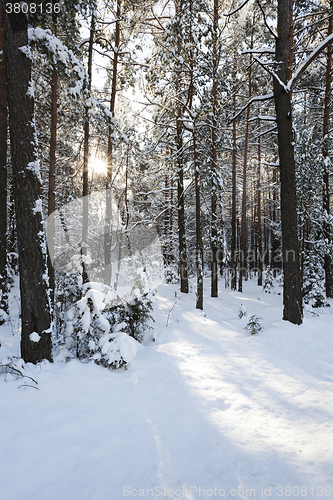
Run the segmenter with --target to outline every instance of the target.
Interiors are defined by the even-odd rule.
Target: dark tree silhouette
[[[31,60],[28,47],[27,24],[26,15],[20,13],[6,14],[5,4],[14,3],[2,0],[3,22],[5,49],[5,58],[7,74],[7,87],[12,165],[13,173],[13,187],[15,204],[19,258],[22,333],[21,340],[21,355],[25,362],[35,363],[44,359],[52,361],[51,352],[51,330],[50,303],[48,293],[48,283],[45,234],[42,219],[40,193],[40,181],[36,148],[36,136],[34,122],[34,101],[31,86]]]
[[[298,325],[302,322],[302,304],[301,281],[297,227],[297,206],[295,180],[295,166],[292,123],[291,95],[278,80],[274,77],[274,95],[278,133],[278,143],[280,167],[281,191],[281,215],[282,237],[283,268],[284,274],[283,319]],[[276,51],[277,73],[282,83],[287,84],[290,49],[290,16],[292,15],[291,0],[278,0],[278,35],[276,41]]]

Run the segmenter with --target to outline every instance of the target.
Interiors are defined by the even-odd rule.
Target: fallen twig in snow
[[[177,297],[175,302],[172,307],[169,311],[167,316],[166,327],[168,326],[169,319],[172,311],[175,306],[180,298],[180,297],[175,296]]]
[[[39,388],[35,386],[33,386],[29,384],[23,384],[25,385],[20,385],[18,388],[24,387],[23,388],[29,387],[33,388],[37,390],[39,390]]]
[[[11,365],[7,364],[9,365],[0,365],[0,374],[10,374],[15,375],[18,377],[27,378],[34,382],[34,383],[38,385],[38,382],[31,377],[23,374],[21,371]]]

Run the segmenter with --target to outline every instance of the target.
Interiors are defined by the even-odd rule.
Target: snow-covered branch
[[[301,65],[296,71],[293,76],[288,82],[286,89],[289,93],[291,91],[304,72],[313,61],[327,46],[333,42],[333,34],[331,34],[315,49],[314,49],[308,57]]]
[[[223,15],[226,16],[224,17],[228,17],[231,16],[243,8],[249,1],[250,0],[244,0],[242,4],[230,12]]]
[[[265,69],[272,77],[276,79],[281,86],[288,92],[287,87],[282,81],[276,73],[265,65],[257,56],[253,56],[253,59]]]
[[[241,113],[247,109],[247,107],[251,105],[253,101],[254,102],[259,102],[269,100],[274,98],[274,95],[272,91],[271,93],[264,95],[256,96],[252,97],[242,109],[233,117],[232,118],[229,122],[230,123],[234,120],[238,118],[241,114]]]
[[[67,75],[70,67],[73,73],[77,73],[75,77],[76,82],[75,86],[70,88],[69,91],[72,95],[77,96],[81,93],[85,86],[87,79],[87,73],[85,69],[72,51],[65,46],[49,29],[43,29],[39,27],[35,28],[29,27],[28,34],[29,43],[38,43],[45,47],[48,55],[51,59],[53,65],[58,66],[60,63],[65,69]]]

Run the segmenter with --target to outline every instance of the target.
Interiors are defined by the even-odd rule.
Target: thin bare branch
[[[263,16],[264,22],[266,27],[274,38],[276,39],[277,38],[277,34],[273,31],[269,25],[268,25],[265,13],[261,5],[260,0],[257,0],[258,5]]]
[[[249,1],[250,0],[245,0],[241,5],[230,12],[223,15],[226,17],[227,17],[231,16],[243,8]]]

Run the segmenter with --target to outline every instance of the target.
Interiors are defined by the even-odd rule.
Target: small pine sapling
[[[314,308],[320,308],[328,305],[326,298],[324,279],[323,259],[317,252],[313,251],[305,258],[304,265],[304,271],[302,287],[303,300],[305,304],[307,304]]]
[[[270,293],[272,292],[274,288],[273,279],[273,275],[272,271],[270,267],[268,267],[265,273],[264,281],[263,285],[263,289],[266,293]]]
[[[238,315],[240,319],[245,316],[246,316],[247,312],[247,311],[244,305],[242,304],[241,304],[239,309],[239,313]]]
[[[251,335],[255,335],[260,333],[263,329],[261,325],[260,324],[259,320],[263,318],[261,318],[256,316],[257,315],[252,315],[249,319],[248,323],[247,324],[243,329],[250,333]]]

